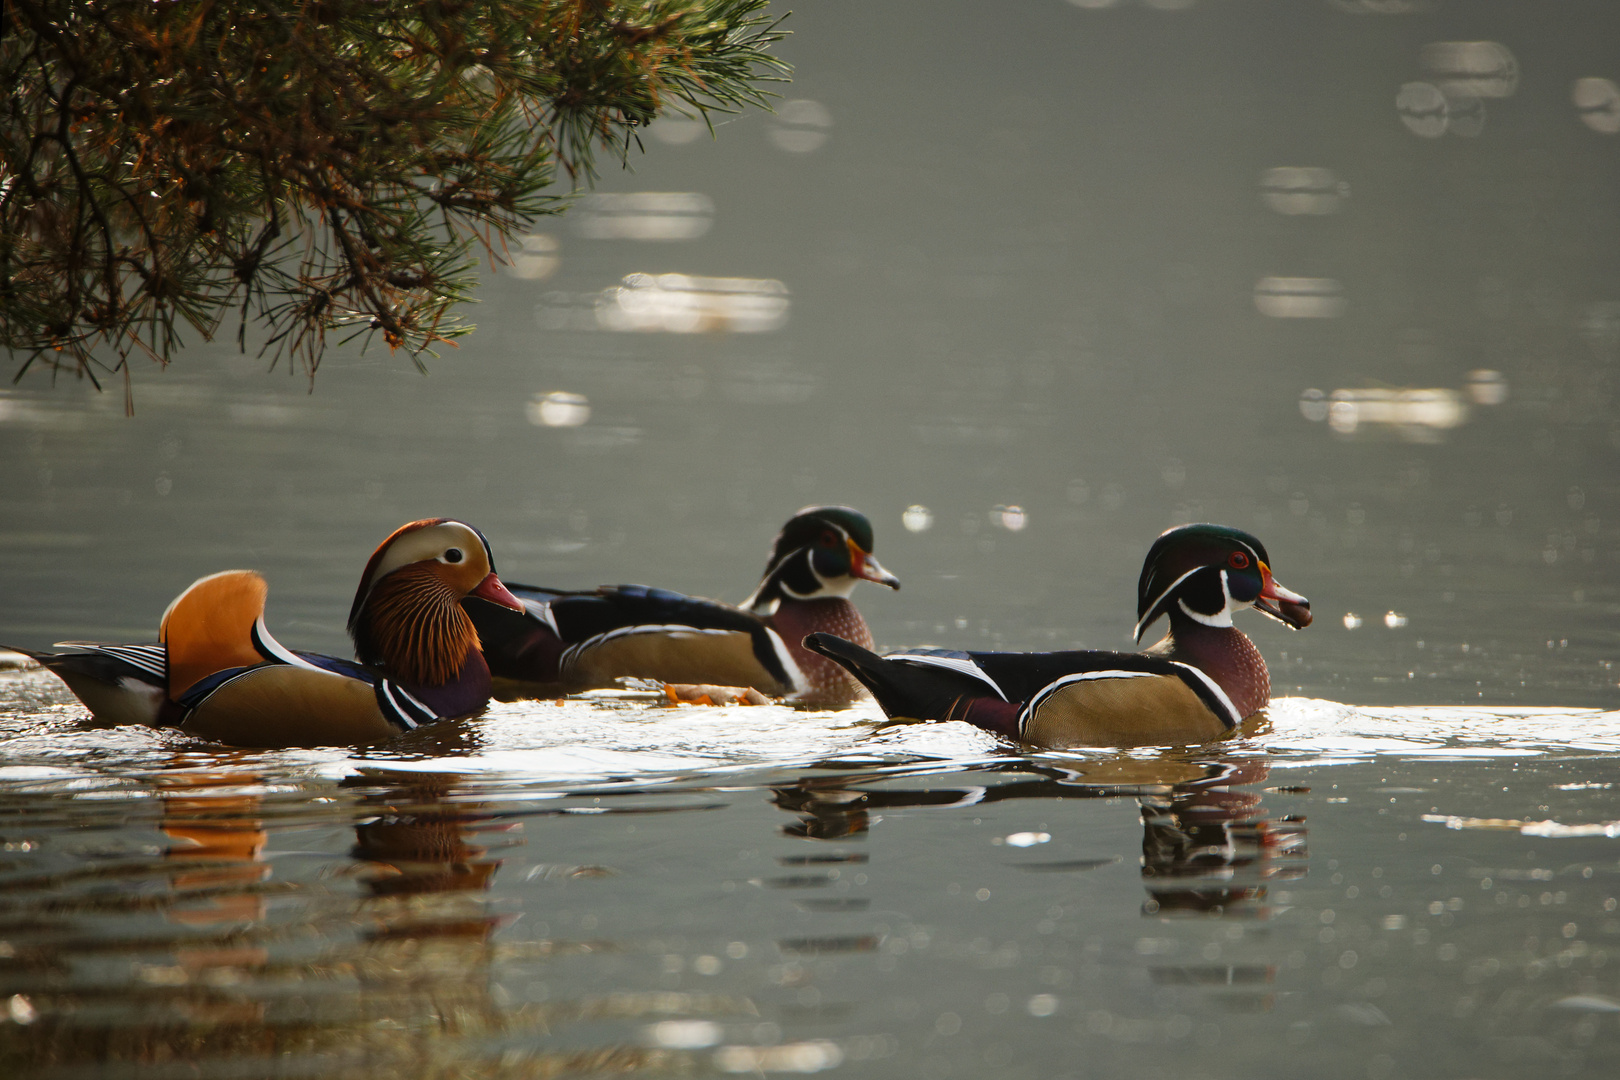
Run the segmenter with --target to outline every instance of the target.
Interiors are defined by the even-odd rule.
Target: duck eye
[[[464,558],[463,552],[458,548],[452,547],[444,552],[443,557],[444,561],[451,564],[456,564],[462,562]]]
[[[1244,569],[1248,567],[1250,563],[1248,555],[1240,551],[1233,551],[1229,557],[1229,565],[1236,569]]]
[[[837,537],[831,533],[823,533],[818,543],[824,547],[834,547],[837,543]]]

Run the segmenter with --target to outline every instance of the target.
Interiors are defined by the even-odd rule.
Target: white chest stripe
[[[792,656],[786,644],[774,629],[767,627],[766,631],[774,652],[787,675],[793,694],[801,693],[810,690],[809,681]]]
[[[1177,661],[1172,661],[1177,666],[1191,672],[1209,688],[1213,695],[1223,706],[1227,713],[1224,719],[1230,727],[1236,727],[1244,718],[1240,716],[1234,704],[1226,693],[1217,682],[1198,667]]]
[[[439,719],[435,712],[398,684],[384,678],[378,685],[378,691],[392,711],[392,719],[406,730],[413,730],[421,724]]]
[[[921,654],[887,654],[883,659],[912,662],[916,664],[943,668],[961,673],[985,683],[1004,701],[1009,700],[1002,688],[970,658],[946,657]]]

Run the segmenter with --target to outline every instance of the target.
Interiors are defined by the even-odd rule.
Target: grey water
[[[653,125],[632,161],[486,266],[470,336],[419,371],[402,355],[333,350],[313,381],[220,344],[192,343],[167,370],[136,367],[131,418],[120,393],[34,371],[0,391],[0,644],[152,639],[163,606],[196,576],[238,566],[267,574],[270,627],[288,645],[344,653],[343,619],[365,558],[402,521],[455,515],[487,532],[504,578],[556,586],[639,581],[737,602],[753,588],[775,529],[800,505],[843,501],[873,517],[879,556],[905,588],[855,595],[881,646],[1127,647],[1139,561],[1156,532],[1183,521],[1218,520],[1260,535],[1280,580],[1311,598],[1318,621],[1301,633],[1249,618],[1279,698],[1262,728],[1200,751],[1036,754],[951,725],[885,727],[875,710],[671,709],[632,693],[494,706],[486,716],[366,751],[244,753],[136,729],[95,730],[62,686],[38,670],[0,674],[0,1060],[8,1074],[58,1076],[774,1074],[1429,1077],[1610,1076],[1620,1062],[1620,767],[1620,528],[1620,8],[1575,0],[1542,10],[1504,2],[1056,0],[1021,6],[826,1],[794,12],[782,53],[796,68],[775,115]]]

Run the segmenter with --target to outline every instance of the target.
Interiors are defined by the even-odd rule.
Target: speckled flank
[[[784,601],[769,621],[790,649],[807,682],[799,696],[800,700],[813,704],[842,705],[863,697],[866,692],[844,669],[833,661],[804,649],[801,643],[808,634],[819,631],[836,635],[867,649],[872,649],[874,644],[869,628],[856,608],[847,599],[836,598],[807,601]]]

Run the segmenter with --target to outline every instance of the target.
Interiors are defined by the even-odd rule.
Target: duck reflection
[[[996,782],[992,774],[984,786],[908,790],[850,784],[848,776],[804,777],[796,785],[772,788],[772,802],[798,819],[781,829],[785,835],[820,840],[845,840],[866,834],[886,809],[965,808],[1018,799],[1083,799],[1137,797],[1143,826],[1142,875],[1148,894],[1142,914],[1198,913],[1270,917],[1265,903],[1268,881],[1303,876],[1306,855],[1304,822],[1267,816],[1260,792],[1249,789],[1267,779],[1268,767],[1260,763],[1235,763],[1122,757],[1060,768],[1020,761],[981,770],[993,774],[1035,774],[1033,778]],[[1085,869],[1115,859],[1020,863],[1028,871]]]
[[[488,849],[475,841],[481,832],[514,830],[517,823],[493,823],[481,804],[451,801],[447,798],[460,778],[453,774],[409,774],[401,784],[361,798],[361,809],[376,807],[376,816],[355,825],[356,842],[351,854],[371,865],[363,878],[370,894],[376,898],[483,892],[489,888],[501,862],[488,856]],[[378,781],[374,774],[356,779],[370,788]]]
[[[266,914],[265,885],[272,873],[264,857],[267,834],[257,774],[231,771],[178,771],[160,775],[156,786],[163,811],[158,828],[172,841],[162,852],[173,900],[163,913],[166,921],[192,931],[172,943],[172,965],[154,963],[137,969],[141,980],[154,986],[181,987],[234,985],[261,974],[270,962],[270,952],[262,943],[243,937],[242,931],[263,922]],[[257,1024],[265,1017],[264,1002],[213,993],[176,994],[173,1007],[191,1023],[216,1025]]]
[[[456,797],[458,774],[366,772],[343,783],[361,789],[352,855],[364,894],[355,922],[365,928],[352,960],[360,991],[351,1002],[358,1022],[371,1023],[403,1017],[436,1017],[441,1035],[480,1035],[502,1029],[502,1008],[490,997],[491,970],[495,961],[494,933],[503,920],[491,909],[488,893],[501,861],[491,855],[487,834],[515,829],[515,823],[496,822],[483,804]]]
[[[1262,796],[1256,791],[1234,790],[1234,786],[1261,783],[1269,772],[1264,765],[1234,766],[1228,775],[1205,783],[1186,785],[1166,796],[1143,796],[1139,800],[1144,828],[1142,874],[1150,898],[1143,904],[1143,914],[1204,913],[1270,918],[1271,909],[1265,905],[1268,881],[1298,878],[1305,874],[1305,831],[1302,821],[1268,818],[1262,811]]]
[[[844,786],[848,777],[803,778],[796,786],[772,788],[772,803],[800,817],[798,822],[781,828],[786,835],[821,840],[847,839],[865,834],[880,817],[883,808],[953,807],[972,804],[982,797],[983,789],[920,791],[892,791]]]
[[[772,801],[797,819],[780,829],[785,835],[818,840],[860,839],[880,821],[885,810],[970,809],[977,814],[990,804],[1009,800],[1136,799],[1142,825],[1141,877],[1147,895],[1140,907],[1141,916],[1158,920],[1177,917],[1267,920],[1275,912],[1267,897],[1272,882],[1302,877],[1306,872],[1306,830],[1302,819],[1268,814],[1259,785],[1269,777],[1269,767],[1261,762],[1229,762],[1125,756],[1058,767],[1021,760],[979,768],[985,784],[912,790],[888,787],[872,776],[808,776],[794,785],[772,788]],[[1158,985],[1220,988],[1227,1005],[1253,1009],[1270,1008],[1275,964],[1149,964],[1149,975]],[[1024,872],[1053,873],[1085,871],[1120,862],[1120,855],[1098,858],[1021,861],[1016,866]],[[1044,834],[1016,834],[1005,840],[1017,848],[1047,841]],[[862,909],[845,899],[807,910],[841,911]],[[786,953],[804,951],[801,942],[780,942]],[[842,854],[835,859],[867,861],[869,856]],[[763,882],[785,888],[794,878]],[[797,856],[796,862],[808,862],[816,856]]]
[[[220,772],[171,772],[158,778],[158,794],[163,810],[159,828],[172,842],[164,851],[165,864],[171,868],[169,881],[180,902],[167,910],[166,917],[172,922],[199,926],[229,922],[255,922],[264,916],[264,900],[258,886],[269,877],[270,870],[262,855],[267,838],[260,797],[256,790],[260,778],[252,773]]]

